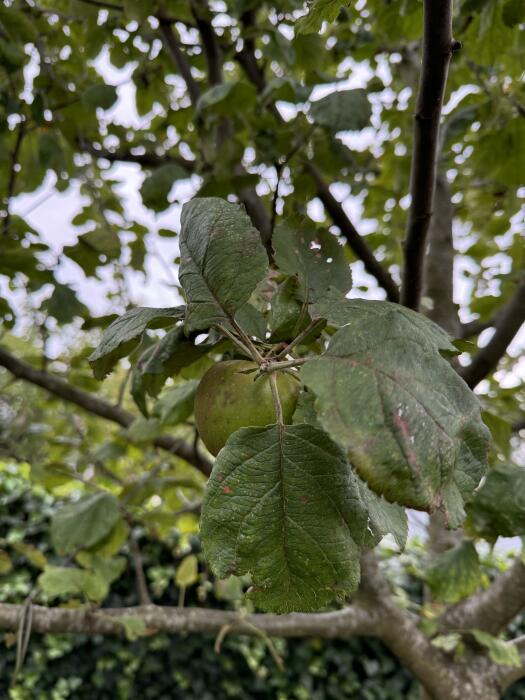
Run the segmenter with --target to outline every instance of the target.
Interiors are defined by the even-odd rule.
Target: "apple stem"
[[[237,337],[226,328],[217,323],[216,327],[219,331],[225,335],[236,345],[240,348],[245,355],[254,359],[252,353],[249,348],[244,345]]]
[[[277,377],[275,373],[271,373],[269,377],[272,394],[276,416],[276,422],[283,427],[284,423],[282,407],[278,391],[277,381]]]
[[[251,339],[245,332],[239,324],[232,318],[231,322],[234,328],[237,332],[241,339],[244,345],[246,346],[255,362],[260,365],[264,362],[264,359]]]

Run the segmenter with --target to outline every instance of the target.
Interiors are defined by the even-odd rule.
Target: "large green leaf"
[[[182,212],[182,225],[180,239],[181,262],[179,278],[186,295],[188,304],[186,318],[186,323],[189,330],[203,329],[232,317],[246,303],[257,284],[267,272],[268,259],[258,233],[241,207],[218,198],[195,198],[184,205]]]
[[[486,467],[488,432],[481,420],[478,400],[459,376],[439,353],[439,347],[447,349],[451,342],[428,320],[393,304],[361,301],[358,305],[349,299],[344,315],[339,308],[336,314],[339,321],[347,323],[334,334],[324,355],[306,363],[301,370],[302,381],[317,395],[316,409],[324,429],[347,450],[350,461],[372,490],[395,502],[422,510],[444,509],[452,526],[458,526],[464,517],[463,501],[477,487]]]
[[[492,539],[499,536],[508,537],[525,535],[525,469],[516,466],[504,464],[498,464],[489,470],[485,481],[467,507],[468,521],[469,526],[478,534]]]
[[[119,518],[118,504],[114,496],[108,493],[100,492],[83,498],[76,502],[66,505],[56,512],[51,523],[51,539],[54,547],[58,554],[70,554],[75,552],[79,549],[89,548],[94,546],[109,534]]]
[[[296,226],[291,222],[284,222],[277,226],[272,240],[272,244],[275,252],[275,260],[280,270],[289,275],[295,275],[299,283],[298,297],[306,301],[315,301],[323,297],[332,286],[345,294],[351,287],[352,281],[350,268],[344,254],[344,250],[336,237],[325,230],[317,228],[310,223],[304,222]]]
[[[96,378],[101,380],[110,373],[120,358],[125,357],[137,346],[144,331],[149,327],[164,327],[182,318],[184,314],[184,306],[163,308],[139,307],[132,309],[117,319],[106,329],[98,346],[88,359]]]
[[[478,554],[473,543],[469,541],[465,541],[440,555],[433,561],[426,574],[426,581],[432,592],[437,599],[448,603],[456,603],[474,593],[480,586],[482,578]]]
[[[356,89],[335,91],[318,100],[312,102],[310,112],[316,124],[326,127],[335,132],[349,130],[361,130],[369,125],[371,114],[371,107],[365,90],[361,88]]]
[[[252,594],[257,606],[277,612],[318,609],[336,597],[351,593],[359,581],[359,552],[366,533],[367,517],[356,480],[341,449],[323,432],[308,424],[281,427],[243,428],[232,435],[217,458],[204,498],[201,522],[201,536],[205,554],[217,576],[223,578],[231,574],[251,573],[254,584]]]

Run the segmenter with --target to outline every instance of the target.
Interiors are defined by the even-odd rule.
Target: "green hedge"
[[[285,663],[285,670],[279,672],[262,639],[227,636],[218,655],[214,650],[214,637],[197,635],[177,636],[156,635],[130,642],[125,639],[81,636],[49,635],[31,638],[28,656],[15,688],[9,687],[15,662],[15,649],[9,646],[0,655],[0,698],[19,700],[225,700],[232,698],[256,700],[419,700],[419,691],[409,675],[379,641],[367,638],[327,641],[316,639],[276,640],[276,646]],[[15,539],[24,535],[24,540],[45,550],[47,522],[52,510],[50,497],[28,491],[25,483],[14,477],[5,477],[0,485],[0,531]],[[22,558],[14,557],[14,570],[0,579],[0,599],[19,603],[27,594],[39,573]],[[173,565],[173,551],[159,542],[147,542],[143,548],[145,563],[157,567]],[[112,591],[108,606],[136,604],[133,575],[123,577]],[[175,605],[178,593],[171,585],[156,602]],[[525,700],[525,686],[523,682],[506,695],[506,700]],[[206,601],[207,606],[223,607],[224,603],[215,599],[211,590]],[[189,590],[186,604],[198,605],[196,590]]]

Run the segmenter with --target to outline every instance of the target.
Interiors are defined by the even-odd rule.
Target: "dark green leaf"
[[[353,591],[359,581],[359,551],[365,535],[367,516],[362,504],[356,480],[340,448],[322,431],[305,424],[284,427],[243,428],[232,435],[216,460],[203,503],[201,534],[205,554],[217,576],[223,578],[231,574],[251,573],[254,585],[252,595],[256,604],[264,609],[278,612],[318,609],[337,596],[341,597]]]
[[[350,130],[354,131],[363,129],[370,124],[371,108],[365,89],[357,89],[337,91],[311,103],[311,114],[316,124],[326,127],[334,132]]]
[[[100,343],[88,359],[96,378],[101,380],[110,373],[119,359],[129,354],[138,344],[142,335],[147,327],[162,327],[182,318],[184,313],[184,306],[163,308],[139,307],[129,311],[117,319],[105,330]]]
[[[525,469],[513,465],[499,464],[490,469],[485,481],[467,507],[468,525],[479,535],[492,539],[501,536],[506,537],[521,536],[525,535]]]
[[[93,85],[87,89],[82,96],[82,101],[87,107],[94,108],[99,107],[106,110],[113,106],[117,99],[117,92],[115,86],[104,84]]]
[[[169,205],[168,196],[175,182],[187,178],[188,174],[182,167],[176,164],[166,164],[156,168],[143,182],[140,191],[144,205],[158,212],[165,210]]]
[[[86,306],[79,301],[74,291],[67,285],[57,283],[51,296],[42,304],[42,308],[51,316],[55,318],[60,324],[66,324],[72,322],[75,317],[80,317],[88,315],[88,310]]]
[[[301,300],[311,302],[323,297],[331,286],[345,293],[350,289],[352,282],[350,268],[344,254],[343,248],[336,237],[323,229],[319,229],[310,223],[304,222],[298,226],[294,226],[291,222],[285,222],[276,227],[272,242],[275,253],[275,260],[280,270],[287,274],[296,276],[299,283],[298,295]]]
[[[336,19],[342,6],[350,6],[350,0],[313,0],[309,4],[309,8],[308,13],[297,21],[295,27],[297,33],[302,34],[310,34],[320,31],[323,21],[332,22]]]
[[[204,329],[233,316],[248,300],[256,285],[265,275],[268,263],[267,255],[262,245],[259,234],[242,208],[218,198],[197,198],[184,205],[182,212],[182,226],[180,238],[181,262],[179,278],[187,297],[186,325],[189,330]]]

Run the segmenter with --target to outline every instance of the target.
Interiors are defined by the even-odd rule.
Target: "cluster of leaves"
[[[194,331],[207,332],[206,343],[217,357],[220,342],[230,344],[221,354],[241,352],[258,360],[261,374],[301,364],[300,377],[305,387],[295,425],[284,426],[276,413],[276,423],[262,428],[243,428],[232,435],[218,457],[205,493],[200,531],[207,556],[217,576],[252,574],[254,600],[260,607],[278,611],[319,609],[336,595],[344,596],[354,591],[359,580],[359,557],[362,547],[374,546],[385,532],[403,533],[405,516],[400,505],[431,511],[443,507],[453,528],[465,519],[463,501],[471,496],[485,470],[488,439],[477,400],[442,355],[457,351],[441,328],[416,313],[389,303],[346,299],[351,280],[343,252],[334,237],[290,220],[277,228],[274,238],[275,260],[270,280],[267,254],[246,213],[239,206],[218,198],[196,198],[182,208],[180,281],[187,299],[186,309],[135,309],[111,324],[90,360],[97,376],[105,376],[119,357],[128,354],[152,320],[180,321],[146,354],[162,366],[165,379],[174,366],[170,359],[181,351],[176,342],[165,343],[170,336],[187,345]],[[180,383],[174,390],[183,402],[193,390],[194,382],[187,392]],[[378,495],[397,505],[381,505]]]

